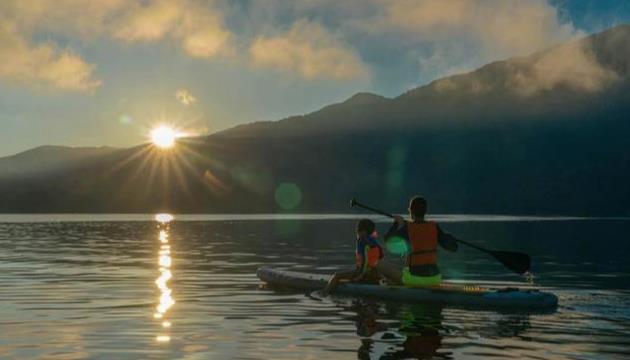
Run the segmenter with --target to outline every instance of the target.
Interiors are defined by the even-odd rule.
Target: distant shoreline
[[[322,220],[353,220],[366,217],[373,219],[378,222],[391,222],[387,217],[357,213],[327,213],[273,214],[187,214],[175,215],[175,221],[193,222],[198,221],[262,221],[295,220],[313,221]],[[79,214],[67,213],[65,214],[0,214],[0,223],[37,223],[60,222],[147,222],[154,221],[155,214],[144,213],[122,214]],[[590,221],[594,220],[617,221],[630,221],[630,217],[617,216],[589,217],[546,215],[508,215],[486,214],[438,214],[429,216],[430,220],[447,223],[470,222],[529,222],[552,221]]]

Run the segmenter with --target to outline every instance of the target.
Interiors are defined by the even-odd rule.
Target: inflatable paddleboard
[[[558,299],[554,294],[531,288],[523,289],[513,287],[493,288],[457,283],[444,282],[441,286],[432,287],[413,288],[409,287],[365,284],[355,283],[342,283],[333,291],[337,295],[368,297],[389,300],[418,303],[432,303],[450,305],[473,306],[499,308],[541,310],[554,309],[558,304]],[[309,291],[321,290],[325,287],[331,275],[289,271],[263,267],[257,270],[257,275],[261,280],[270,285]]]

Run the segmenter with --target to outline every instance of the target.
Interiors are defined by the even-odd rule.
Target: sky
[[[172,125],[188,135],[203,135],[244,123],[308,113],[335,102],[340,102],[358,92],[367,91],[391,97],[441,77],[470,70],[491,61],[522,55],[630,21],[630,0],[295,0],[4,0],[0,2],[0,157],[43,145],[127,147],[145,142],[151,129],[159,124]]]

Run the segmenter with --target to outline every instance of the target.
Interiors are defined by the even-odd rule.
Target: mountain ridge
[[[43,145],[8,156],[0,157],[0,177],[31,175],[53,170],[62,167],[70,166],[76,162],[85,161],[91,158],[109,154],[120,149],[108,146],[92,147],[75,147],[55,145]]]
[[[508,110],[517,105],[522,107],[519,111],[528,116],[553,113],[570,114],[572,109],[562,107],[562,103],[571,101],[578,106],[583,100],[594,98],[601,89],[627,86],[630,75],[628,60],[630,56],[630,25],[620,25],[605,31],[563,44],[559,44],[531,55],[495,61],[469,72],[445,77],[415,88],[393,98],[386,98],[376,94],[358,93],[343,101],[326,106],[308,114],[284,118],[279,120],[255,123],[255,131],[272,131],[285,135],[306,135],[330,131],[356,131],[362,128],[371,129],[386,127],[404,128],[449,123],[465,123],[467,119],[475,116],[467,106],[491,118],[493,114]],[[223,135],[247,136],[252,128],[243,125],[219,132]],[[597,59],[591,58],[592,46],[598,47]],[[528,100],[534,98],[539,104],[535,107],[529,106]],[[612,47],[619,53],[614,56],[609,54]],[[355,105],[359,98],[362,108],[358,110]],[[606,71],[611,65],[616,76]],[[551,72],[552,78],[546,79],[546,72]],[[336,121],[344,117],[344,126]],[[366,118],[376,118],[376,122],[368,122]],[[478,108],[475,104],[483,104],[486,108]],[[417,106],[419,102],[423,102],[422,106]],[[603,64],[597,63],[603,59]]]
[[[47,173],[11,179],[0,177],[0,212],[236,212],[340,211],[347,208],[347,200],[354,196],[393,210],[402,207],[410,195],[421,193],[430,200],[433,212],[594,215],[630,215],[630,156],[627,147],[630,136],[630,80],[630,26],[624,25],[528,56],[494,62],[469,73],[439,79],[393,98],[361,92],[339,103],[332,104],[308,114],[238,126],[200,138],[182,139],[174,151],[161,152],[149,145],[114,151]],[[291,195],[300,199],[288,208],[280,200]],[[297,193],[285,195],[287,188]]]

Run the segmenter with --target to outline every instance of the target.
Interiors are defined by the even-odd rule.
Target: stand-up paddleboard
[[[554,294],[533,289],[521,289],[513,287],[501,288],[492,288],[446,282],[440,286],[434,287],[410,288],[412,287],[375,285],[355,283],[342,283],[335,289],[334,294],[352,296],[380,298],[378,299],[422,303],[433,303],[449,305],[474,306],[500,308],[539,310],[546,310],[556,308],[559,301]],[[325,287],[331,275],[316,274],[281,270],[263,267],[257,270],[257,276],[269,285],[309,291],[321,290]]]

